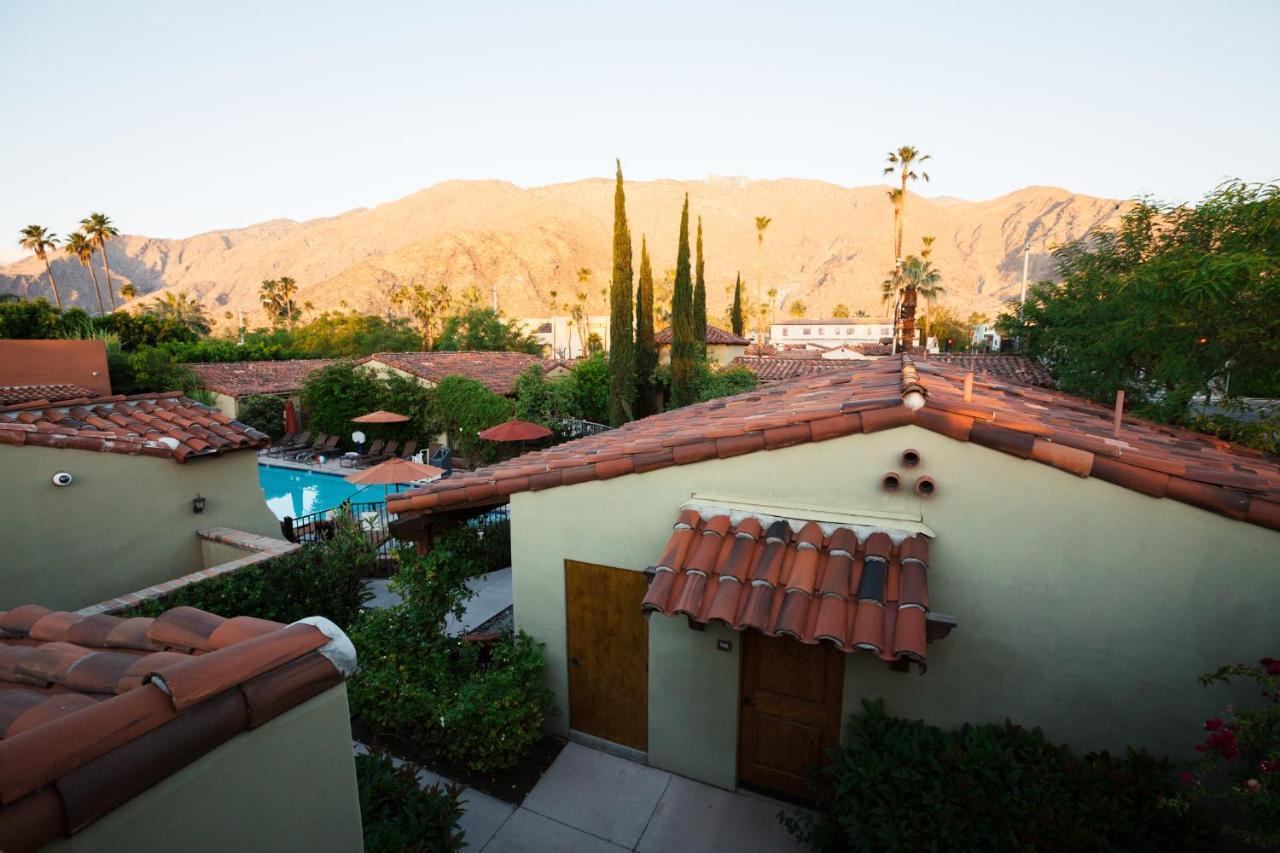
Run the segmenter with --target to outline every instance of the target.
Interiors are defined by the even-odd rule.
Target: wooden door
[[[569,659],[570,728],[642,751],[647,751],[647,707],[648,627],[640,608],[649,584],[641,572],[566,560],[567,643]]]
[[[810,769],[825,763],[827,750],[839,743],[844,663],[843,653],[826,643],[807,645],[790,638],[771,638],[750,630],[742,633],[741,710],[738,764],[740,781],[803,799],[812,796],[805,780]]]

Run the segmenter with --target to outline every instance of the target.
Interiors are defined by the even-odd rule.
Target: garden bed
[[[395,756],[414,763],[445,778],[517,806],[521,803],[567,744],[564,738],[546,734],[526,752],[517,764],[495,774],[476,773],[459,762],[453,762],[394,734],[380,734],[360,719],[353,717],[351,723],[353,738],[367,745],[376,745]]]

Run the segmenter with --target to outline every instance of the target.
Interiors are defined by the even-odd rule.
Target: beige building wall
[[[238,419],[238,402],[236,398],[229,395],[218,392],[213,392],[213,406],[232,419]]]
[[[280,538],[280,525],[266,505],[259,483],[255,452],[241,451],[177,463],[171,459],[27,446],[0,445],[0,481],[5,486],[0,500],[0,610],[29,602],[70,611],[199,570],[204,563],[198,529],[219,526]],[[73,483],[65,488],[52,485],[52,475],[64,471],[73,475]],[[198,492],[208,500],[203,514],[192,513],[192,500]]]
[[[1170,501],[1157,499],[909,426],[892,430],[512,496],[513,582],[517,625],[546,644],[546,679],[561,712],[548,726],[561,734],[568,730],[563,560],[573,559],[640,571],[659,557],[680,507],[696,494],[729,497],[786,516],[871,523],[932,530],[930,592],[933,609],[957,617],[960,627],[929,649],[928,673],[897,673],[864,652],[847,656],[844,712],[857,711],[862,698],[885,697],[890,712],[946,726],[1012,719],[1082,749],[1118,749],[1131,744],[1187,758],[1203,719],[1228,701],[1221,692],[1199,687],[1196,676],[1231,661],[1255,659],[1274,650],[1273,604],[1280,598],[1280,534]],[[690,631],[684,619],[654,615],[650,620],[649,753],[650,763],[730,788],[736,780],[738,646],[728,653],[715,651],[720,630]],[[880,489],[880,477],[889,470],[935,477],[937,494],[924,501],[908,490],[890,495]],[[908,446],[922,451],[918,469],[902,469],[898,454]]]
[[[179,849],[187,853],[221,853],[225,851],[309,851],[343,853],[364,849],[345,686],[338,685],[254,730],[244,732],[129,801],[75,835],[43,848],[48,851],[163,853]]]
[[[745,354],[746,345],[708,344],[707,349],[708,358],[718,367],[724,367],[728,365],[736,358]],[[671,356],[671,344],[658,345],[658,364],[664,366],[670,364]]]

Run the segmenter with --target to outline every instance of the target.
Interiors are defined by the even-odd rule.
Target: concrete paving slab
[[[778,813],[788,807],[780,803],[763,798],[753,798],[720,789],[678,776],[673,776],[636,848],[643,853],[685,850],[709,853],[790,853],[804,849],[778,821]]]
[[[483,849],[483,853],[618,853],[627,849],[527,810],[521,807],[506,821]]]
[[[365,581],[366,587],[375,597],[364,603],[364,607],[370,609],[386,608],[401,603],[402,599],[400,595],[391,591],[389,587],[389,579],[381,578],[372,578]]]
[[[468,788],[463,793],[461,798],[464,811],[459,823],[460,829],[464,830],[464,839],[470,850],[482,850],[495,835],[499,829],[516,811],[516,807],[474,789]]]
[[[475,594],[466,602],[465,611],[461,620],[456,620],[450,614],[446,621],[446,633],[453,635],[460,634],[477,627],[513,604],[511,569],[507,568],[492,572],[468,582],[468,585]]]
[[[637,844],[657,805],[672,778],[672,774],[569,742],[525,799],[523,808],[613,842],[629,849]]]

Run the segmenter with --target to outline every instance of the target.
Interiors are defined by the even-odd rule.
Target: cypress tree
[[[652,379],[658,362],[654,324],[654,298],[653,275],[645,238],[642,234],[642,245],[636,301],[636,417],[646,417],[657,412],[656,390]]]
[[[739,272],[736,279],[734,291],[734,296],[731,315],[731,326],[733,334],[740,336],[744,333],[745,319],[743,315],[742,296],[742,284],[741,277]]]
[[[706,293],[704,273],[703,237],[701,217],[699,215],[697,226],[696,249],[695,282],[693,294],[692,311],[694,337],[698,344],[699,359],[706,359],[707,320],[706,303]]]
[[[693,330],[693,288],[691,280],[689,234],[688,197],[686,193],[681,216],[676,271],[672,300],[672,319],[671,404],[674,409],[694,402],[696,394],[693,384],[694,368],[698,345]]]
[[[633,418],[636,368],[633,332],[632,284],[633,280],[631,238],[626,216],[622,170],[617,160],[615,199],[615,216],[613,242],[613,267],[610,291],[610,305],[611,309],[609,365],[611,382],[610,421],[613,426],[618,426]]]

